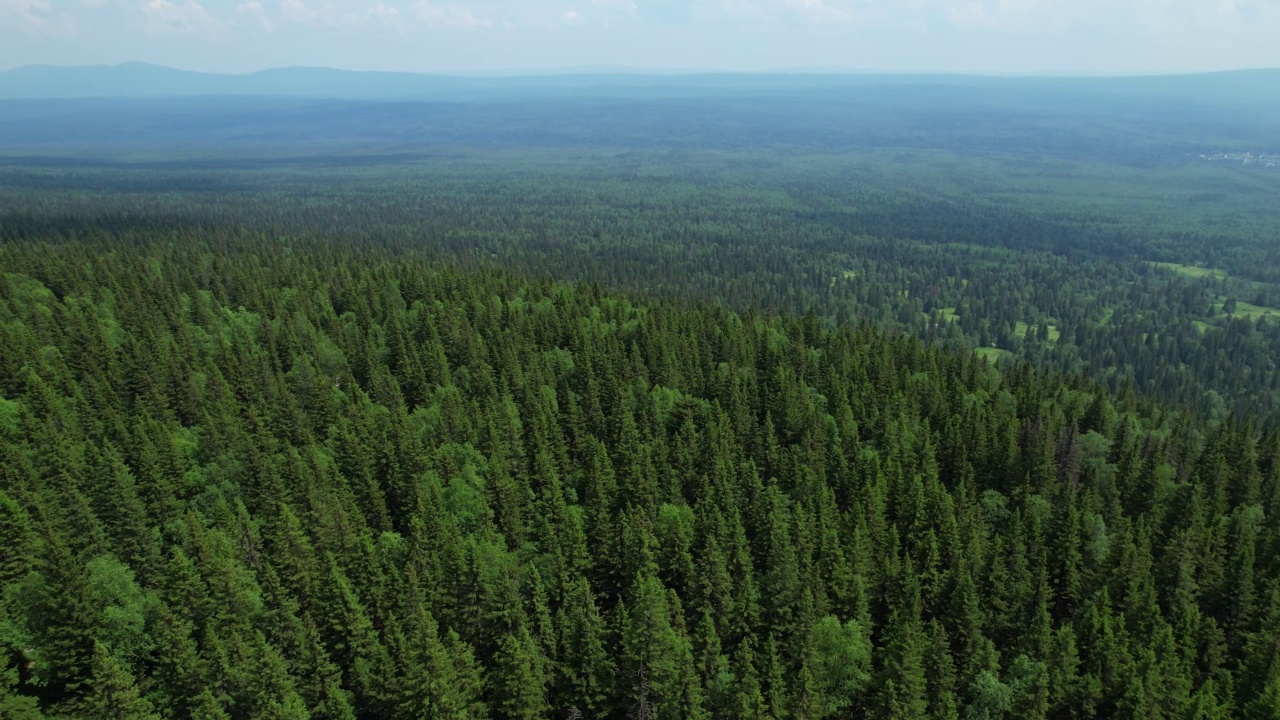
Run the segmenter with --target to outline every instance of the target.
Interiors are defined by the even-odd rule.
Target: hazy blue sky
[[[437,72],[533,70],[585,66],[744,70],[808,68],[871,70],[1030,73],[1094,73],[1161,72],[1280,66],[1280,0],[0,0],[0,69],[32,63],[79,64],[141,60],[190,69],[239,72],[287,64]]]

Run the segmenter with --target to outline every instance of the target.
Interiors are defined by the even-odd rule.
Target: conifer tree
[[[443,232],[439,247],[383,239],[360,246],[291,236],[287,248],[262,234],[157,218],[23,220],[5,216],[0,230],[0,610],[0,715],[322,720],[503,717],[820,718],[859,716],[918,718],[1270,717],[1275,714],[1280,560],[1280,441],[1248,407],[1216,424],[1149,400],[1125,382],[987,361],[866,326],[631,297],[512,272],[440,262],[464,242]],[[973,332],[1022,343],[1038,361],[1084,364],[1110,351],[1095,318],[1122,298],[1093,284],[1096,307],[1058,310],[1064,340],[1050,341],[1046,319],[974,294],[986,269],[937,290],[962,296],[953,324],[915,270],[903,266],[901,289],[879,281],[824,285],[851,316],[882,302],[904,327],[941,323],[929,338],[961,342]],[[1158,354],[1134,358],[1143,393],[1159,364],[1170,387],[1197,371],[1180,347],[1207,349],[1227,364],[1238,351],[1217,328],[1170,337],[1153,306],[1138,320],[1115,309],[1127,346]],[[812,300],[798,276],[831,277],[822,265],[768,254],[781,271],[758,276],[771,294]],[[575,252],[592,276],[610,285],[633,276],[610,258]],[[858,243],[857,271],[903,259],[899,248]],[[57,253],[12,236],[15,225],[47,228]],[[760,249],[717,242],[712,245],[745,262]],[[1140,266],[1132,293],[1147,293],[1152,267]],[[716,277],[717,286],[742,301],[748,290]],[[485,230],[506,262],[502,227]],[[679,227],[696,249],[707,228]],[[548,235],[570,227],[549,211]]]
[[[490,676],[492,697],[497,717],[504,720],[534,720],[545,716],[547,707],[545,691],[545,660],[526,628],[522,626],[514,632],[508,633],[501,638],[494,658],[493,669]]]
[[[590,587],[585,578],[577,577],[568,582],[557,620],[559,643],[560,672],[557,677],[556,707],[577,707],[589,717],[601,716],[609,707],[614,682],[615,662],[608,652],[606,627],[597,607]]]
[[[924,658],[927,646],[920,618],[919,586],[910,560],[906,560],[896,584],[889,619],[883,630],[882,644],[885,649],[879,675],[877,712],[883,717],[899,720],[913,720],[925,718],[928,705]]]
[[[18,669],[7,664],[0,666],[0,716],[10,720],[41,720],[45,717],[41,712],[36,698],[20,694],[18,690]]]
[[[85,714],[94,720],[159,720],[159,716],[148,701],[141,697],[132,675],[125,666],[99,643],[94,646],[93,659],[92,690],[86,701]]]
[[[694,669],[691,642],[672,624],[672,614],[667,593],[660,580],[652,575],[637,575],[624,612],[620,617],[623,654],[618,676],[627,706],[639,702],[642,685],[652,707],[653,717],[659,720],[674,720],[678,718],[701,718],[704,712],[697,674]]]

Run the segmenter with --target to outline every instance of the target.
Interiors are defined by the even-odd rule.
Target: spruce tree
[[[129,670],[100,643],[95,643],[93,652],[92,689],[85,702],[85,715],[94,720],[160,720],[159,716],[149,702],[142,697]]]

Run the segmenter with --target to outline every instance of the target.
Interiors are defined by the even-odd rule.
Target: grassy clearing
[[[1197,278],[1227,279],[1227,273],[1222,270],[1211,268],[1207,268],[1199,266],[1165,262],[1151,262],[1153,266],[1164,268],[1188,277]]]
[[[1013,353],[1005,349],[989,347],[976,348],[974,352],[978,355],[988,360],[989,362],[994,363],[1006,357],[1011,357]]]
[[[1215,304],[1216,312],[1229,318],[1244,318],[1255,320],[1265,317],[1270,318],[1280,318],[1280,308],[1256,305],[1240,300],[1236,300],[1234,312],[1229,313],[1225,312],[1225,304],[1228,298],[1225,296],[1219,295]]]
[[[1050,324],[1047,329],[1048,341],[1054,343],[1060,339],[1061,333],[1055,325]],[[1015,325],[1015,335],[1020,338],[1025,336],[1029,324],[1018,320]]]
[[[838,281],[842,279],[848,281],[855,279],[858,273],[852,270],[843,270],[840,276],[832,276],[830,282],[830,286],[834,287]]]
[[[1280,309],[1255,305],[1241,301],[1237,301],[1235,311],[1231,317],[1243,317],[1255,320],[1265,317],[1280,317]]]
[[[958,321],[960,316],[956,312],[955,307],[946,307],[938,309],[943,320],[949,322],[954,322]]]

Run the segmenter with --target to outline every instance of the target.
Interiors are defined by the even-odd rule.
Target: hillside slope
[[[364,246],[246,243],[192,235],[173,242],[9,243],[0,252],[0,505],[0,669],[0,710],[21,717],[326,718],[826,718],[1273,717],[1280,691],[1280,443],[1242,424],[1207,428],[1080,382],[1014,368],[1001,374],[979,359],[866,329],[825,330],[816,320],[740,315],[705,305],[640,304],[590,288],[444,270],[415,257]]]

